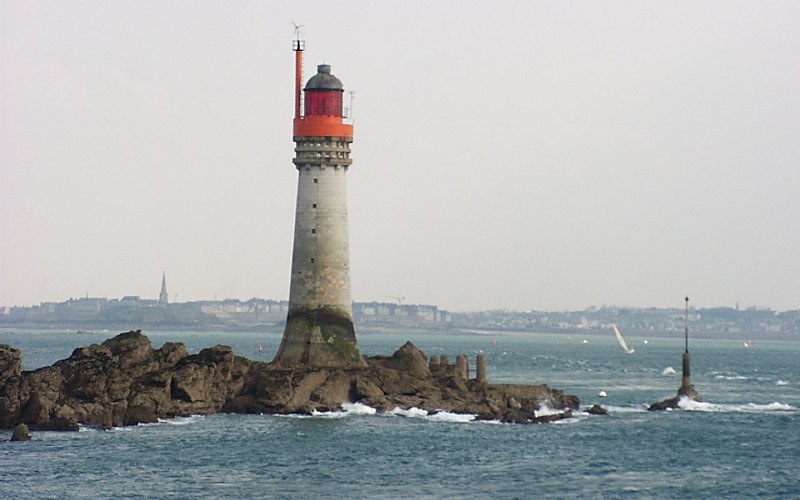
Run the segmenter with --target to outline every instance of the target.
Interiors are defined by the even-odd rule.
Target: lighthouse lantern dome
[[[344,90],[342,82],[330,73],[330,65],[324,64],[317,65],[318,72],[309,79],[304,89],[305,93],[305,116],[343,116],[343,106],[342,99]]]
[[[321,64],[317,66],[317,73],[308,80],[304,89],[306,91],[325,91],[334,90],[343,91],[344,88],[342,83],[338,78],[331,74],[331,66],[327,64]]]

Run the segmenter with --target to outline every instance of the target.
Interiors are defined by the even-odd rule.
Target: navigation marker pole
[[[688,304],[689,300],[688,295],[685,299],[685,352],[688,353]]]

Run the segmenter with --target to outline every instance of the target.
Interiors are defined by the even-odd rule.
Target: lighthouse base
[[[680,400],[685,398],[695,401],[702,401],[700,395],[691,382],[690,355],[688,351],[683,353],[682,362],[683,367],[682,372],[682,382],[675,397],[664,400],[653,404],[648,407],[648,411],[655,411],[671,409],[678,409]]]
[[[329,307],[314,309],[294,309],[289,311],[282,341],[273,363],[287,367],[342,368],[367,366],[357,346],[353,324],[351,316]]]

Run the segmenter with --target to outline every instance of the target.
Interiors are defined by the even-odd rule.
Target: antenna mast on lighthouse
[[[305,41],[300,30],[304,26],[293,23],[294,29],[293,49],[295,52],[296,77],[295,82],[295,119],[300,118],[301,113],[302,95],[302,84],[303,52],[305,48]]]

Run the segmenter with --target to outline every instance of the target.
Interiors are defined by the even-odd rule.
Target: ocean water
[[[413,411],[378,414],[362,405],[348,405],[341,411],[310,416],[229,415],[197,416],[107,431],[85,429],[76,433],[35,432],[31,442],[0,444],[0,498],[541,498],[651,497],[662,498],[800,498],[800,342],[757,341],[747,350],[740,341],[702,340],[691,342],[693,382],[706,402],[688,404],[680,411],[646,412],[648,404],[674,395],[680,382],[682,338],[627,338],[636,353],[627,356],[611,335],[583,337],[560,334],[449,335],[398,332],[394,334],[359,334],[359,344],[365,354],[390,354],[409,339],[429,355],[468,354],[474,367],[474,354],[486,353],[490,382],[543,383],[581,397],[582,408],[598,402],[611,411],[607,417],[579,413],[572,419],[548,425],[509,425],[473,421],[471,416]],[[102,341],[118,332],[86,334],[0,330],[0,341],[22,349],[24,369],[35,369],[68,356],[75,347]],[[146,332],[155,348],[170,340],[184,342],[192,353],[216,344],[231,345],[237,354],[254,359],[270,360],[280,340],[280,333]],[[256,352],[261,341],[265,352]]]

